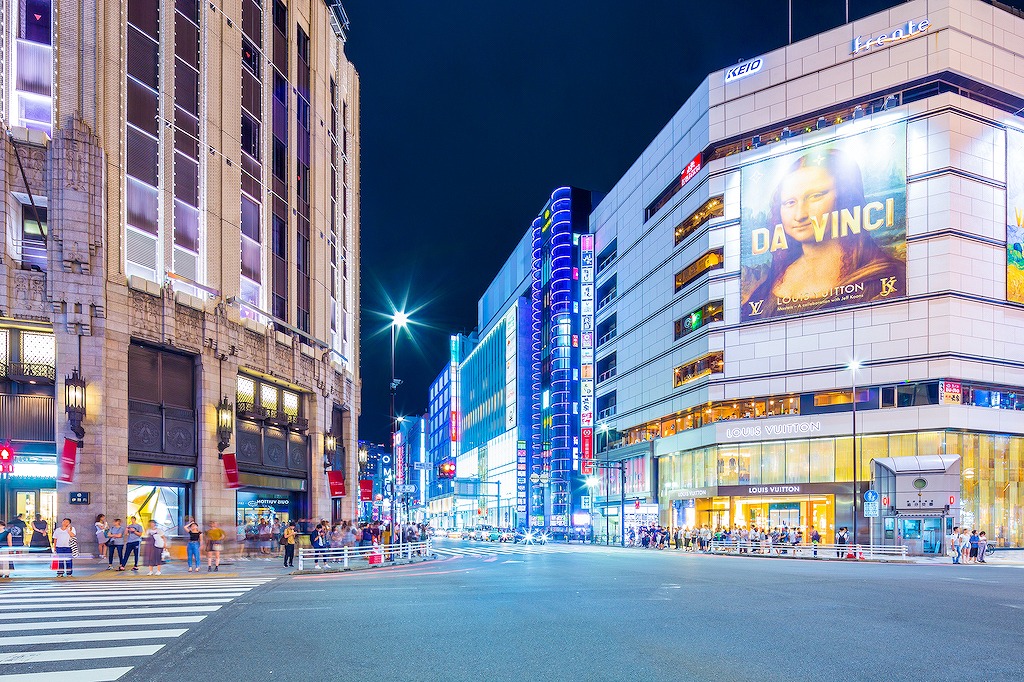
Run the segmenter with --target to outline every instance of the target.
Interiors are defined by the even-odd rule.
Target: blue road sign
[[[872,489],[868,489],[870,490],[865,491],[863,496],[865,502],[877,502],[879,498],[878,492]]]

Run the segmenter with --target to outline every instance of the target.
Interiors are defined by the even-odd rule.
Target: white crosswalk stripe
[[[16,583],[0,588],[0,682],[22,682],[72,680],[76,682],[110,682],[126,675],[141,658],[153,655],[211,614],[273,578],[227,578],[222,580],[210,579],[121,580],[55,583]]]

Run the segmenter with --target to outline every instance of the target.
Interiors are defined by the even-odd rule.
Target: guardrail
[[[362,565],[394,564],[400,561],[410,562],[418,558],[434,557],[431,540],[400,544],[318,549],[314,548],[302,548],[297,551],[297,570],[308,570],[311,562],[315,569],[323,568],[327,570],[350,570],[353,564]]]
[[[740,541],[723,541],[711,541],[709,548],[709,553],[757,556],[774,556],[786,558],[799,558],[831,560],[907,559],[907,545],[898,545],[814,544],[799,544]]]

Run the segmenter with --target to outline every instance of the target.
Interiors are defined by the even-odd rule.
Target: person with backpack
[[[846,527],[841,527],[836,537],[837,553],[837,557],[841,558],[845,558],[846,546],[849,540],[848,532]]]
[[[314,568],[318,570],[321,569],[320,562],[323,558],[324,568],[327,568],[327,561],[324,554],[328,546],[328,541],[326,532],[321,524],[317,524],[314,530],[309,535],[311,547],[314,549]]]

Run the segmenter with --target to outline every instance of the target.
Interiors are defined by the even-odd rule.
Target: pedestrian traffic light
[[[14,452],[9,440],[8,442],[0,443],[0,473],[14,474]]]
[[[454,460],[448,460],[441,463],[438,468],[438,479],[452,479],[455,477],[456,467]]]

